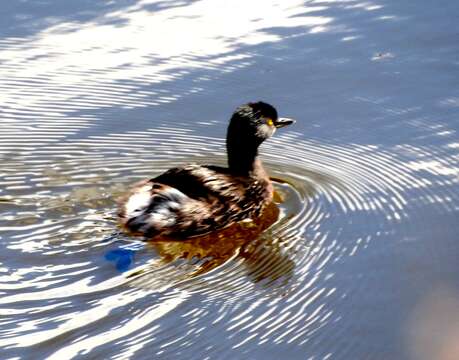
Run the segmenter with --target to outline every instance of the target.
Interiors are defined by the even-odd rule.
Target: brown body
[[[150,238],[159,235],[183,238],[203,234],[229,225],[248,218],[254,218],[260,216],[265,206],[271,202],[273,190],[272,185],[259,160],[255,170],[247,176],[233,175],[227,169],[213,166],[190,165],[180,168],[173,168],[153,179],[138,183],[127,196],[121,200],[119,216],[121,226],[132,233],[140,233]],[[149,204],[144,204],[142,214],[136,217],[129,216],[130,211],[126,205],[135,193],[143,193],[150,198]],[[176,219],[172,222],[162,221],[152,221],[151,214],[162,207],[167,209],[168,217]],[[179,206],[167,206],[169,202],[178,203]],[[178,195],[178,191],[185,196]]]
[[[148,239],[160,236],[183,238],[200,235],[228,226],[242,220],[259,217],[265,208],[272,200],[273,188],[268,176],[257,156],[259,145],[274,133],[275,129],[293,123],[288,119],[278,119],[276,110],[268,104],[260,102],[245,105],[238,108],[231,119],[227,135],[228,168],[192,164],[183,167],[171,169],[153,179],[140,182],[120,201],[119,220],[122,227],[130,233],[143,235]]]

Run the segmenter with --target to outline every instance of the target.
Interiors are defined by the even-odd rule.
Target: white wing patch
[[[145,185],[139,189],[132,195],[129,198],[125,205],[125,211],[127,217],[131,217],[139,215],[139,213],[147,208],[150,203],[151,199],[151,185]]]
[[[156,196],[161,196],[155,198],[155,192],[152,193],[152,184],[150,183],[139,188],[130,196],[125,205],[125,210],[126,216],[130,221],[132,225],[139,224],[138,230],[147,232],[149,228],[161,229],[173,226],[177,221],[177,210],[184,206],[190,199],[183,193],[173,187],[164,186],[159,190]]]
[[[157,227],[168,227],[174,225],[176,222],[176,214],[166,207],[162,207],[160,208],[155,210],[155,212],[152,212],[147,220],[147,226],[149,225],[153,225]]]

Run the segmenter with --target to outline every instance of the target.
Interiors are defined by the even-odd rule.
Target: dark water
[[[63,2],[53,0],[3,2],[0,13],[0,359],[459,359],[459,52],[459,5],[454,1],[259,1],[115,1],[97,4],[91,1]],[[224,139],[227,119],[236,105],[259,98],[274,104],[283,115],[298,119],[296,126],[280,131],[262,147],[263,160],[276,181],[280,218],[260,234],[248,227],[248,240],[147,244],[117,232],[114,199],[135,181],[157,175],[165,169],[189,162],[225,164]]]

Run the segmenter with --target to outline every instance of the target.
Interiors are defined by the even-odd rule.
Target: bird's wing
[[[217,201],[227,203],[233,203],[237,202],[244,197],[244,190],[246,185],[243,179],[237,178],[228,174],[224,168],[214,166],[188,165],[187,166],[171,169],[155,178],[149,181],[156,182],[170,186],[182,192],[191,198],[211,202]]]

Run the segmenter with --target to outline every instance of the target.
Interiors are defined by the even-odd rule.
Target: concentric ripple
[[[356,281],[346,281],[348,260],[394,232],[403,239],[403,227],[396,226],[412,215],[422,202],[429,201],[441,211],[448,212],[458,196],[447,173],[433,193],[431,183],[419,173],[423,170],[443,172],[442,163],[407,162],[399,150],[392,152],[372,146],[350,145],[346,147],[303,140],[294,131],[277,135],[262,147],[263,160],[275,182],[277,205],[272,208],[272,218],[264,224],[241,225],[244,235],[176,242],[147,243],[122,235],[116,227],[114,199],[137,180],[153,176],[172,166],[191,162],[225,164],[224,148],[222,139],[195,135],[205,131],[205,125],[198,125],[194,131],[162,127],[145,131],[135,131],[62,141],[59,145],[43,144],[37,150],[33,144],[21,144],[21,154],[4,160],[0,182],[2,213],[0,227],[2,244],[1,263],[9,266],[1,269],[1,347],[7,356],[28,352],[58,359],[88,352],[109,356],[153,349],[157,356],[168,358],[188,352],[223,358],[231,353],[227,349],[249,349],[265,344],[315,344],[326,340],[321,330],[339,322],[343,316],[335,311],[345,299],[367,287],[371,277]],[[217,341],[223,332],[228,337],[225,342]],[[405,148],[405,157],[411,150],[419,154],[418,149]],[[414,203],[411,195],[415,189],[418,196]]]
[[[457,350],[457,289],[459,269],[459,200],[458,81],[457,2],[445,1],[441,3],[380,0],[245,1],[204,0],[26,1],[3,1],[0,29],[0,359],[191,359],[195,360],[398,359],[416,358],[441,360]],[[259,98],[274,104],[283,115],[297,118],[297,125],[281,130],[262,146],[261,156],[275,183],[275,202],[258,221],[238,224],[224,232],[182,242],[146,243],[122,234],[116,226],[116,198],[135,182],[189,162],[225,164],[224,119],[236,105]]]

